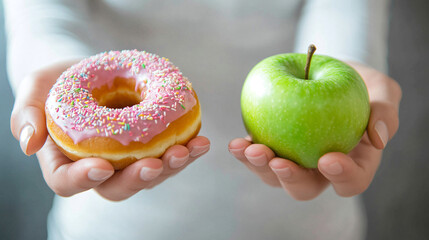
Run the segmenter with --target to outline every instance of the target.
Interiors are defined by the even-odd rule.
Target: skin
[[[176,145],[169,148],[160,159],[154,158],[141,159],[120,171],[115,171],[107,160],[99,158],[88,158],[73,162],[61,153],[48,135],[45,116],[44,107],[48,92],[60,74],[77,61],[69,61],[53,65],[40,70],[26,77],[20,84],[25,87],[19,87],[11,117],[11,129],[15,138],[19,140],[23,152],[28,155],[36,154],[45,180],[48,185],[56,194],[66,197],[94,188],[103,198],[114,201],[120,201],[128,198],[142,190],[152,188],[185,169],[191,163],[210,150],[210,142],[206,137],[198,136],[188,142],[187,146]],[[149,169],[149,173],[145,172],[143,179],[141,175],[142,169]]]
[[[65,157],[56,147],[48,136],[45,123],[44,106],[47,94],[54,82],[62,72],[77,61],[57,63],[26,77],[21,83],[25,87],[19,88],[11,117],[11,129],[15,138],[19,140],[23,152],[28,155],[36,153],[46,182],[55,193],[61,196],[70,196],[93,188],[104,198],[114,201],[119,201],[129,198],[140,190],[153,188],[165,180],[181,171],[209,150],[211,142],[205,137],[199,136],[193,139],[185,146],[176,145],[168,149],[161,159],[141,159],[123,170],[114,172],[112,167],[106,160],[97,158],[88,158],[74,162]],[[328,153],[320,158],[317,169],[305,169],[286,159],[276,157],[274,153],[266,146],[252,143],[250,137],[233,139],[229,144],[229,151],[258,177],[269,185],[282,188],[296,200],[309,200],[318,196],[330,183],[339,196],[352,196],[362,193],[370,184],[381,160],[382,152],[387,143],[395,134],[399,126],[398,113],[402,92],[397,82],[385,75],[367,66],[356,63],[349,62],[361,75],[367,86],[371,101],[371,115],[367,130],[357,147],[347,155],[340,153]],[[153,169],[162,169],[159,174],[149,181],[142,180],[139,173],[144,166]],[[105,179],[98,181],[91,180],[88,175],[89,171],[93,168],[103,170],[107,173]],[[184,160],[183,166],[176,168],[172,168],[170,162],[174,157]],[[378,121],[384,122],[387,127],[385,134],[378,132],[375,127]],[[29,126],[35,131],[27,138],[22,134],[25,126]]]
[[[249,137],[233,139],[229,144],[229,150],[233,156],[242,162],[251,171],[269,185],[282,188],[292,197],[297,200],[310,200],[315,198],[331,184],[339,196],[348,197],[360,194],[366,190],[373,179],[381,160],[383,150],[388,142],[395,134],[399,126],[398,113],[402,92],[398,83],[394,80],[370,67],[354,62],[347,63],[355,68],[362,77],[367,86],[370,99],[371,112],[368,127],[359,144],[348,154],[333,152],[325,154],[320,158],[316,169],[306,169],[287,159],[276,157],[272,150],[261,144],[253,144]],[[387,128],[382,128],[384,123]]]

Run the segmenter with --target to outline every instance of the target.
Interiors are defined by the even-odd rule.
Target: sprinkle
[[[53,98],[55,103],[51,109],[53,119],[59,119],[63,122],[70,125],[70,129],[79,132],[92,130],[98,136],[104,136],[108,137],[117,135],[130,136],[129,141],[146,139],[150,134],[149,126],[162,121],[167,128],[170,123],[165,122],[169,113],[180,117],[182,113],[177,108],[178,103],[183,109],[191,85],[185,77],[183,77],[179,69],[171,64],[167,58],[163,58],[153,54],[132,50],[130,51],[113,51],[101,53],[86,59],[70,68],[62,74],[49,93],[49,98]],[[145,103],[122,109],[109,108],[105,106],[98,106],[91,92],[95,88],[99,87],[102,79],[97,79],[96,86],[93,86],[97,71],[103,71],[114,72],[123,70],[132,71],[136,78],[140,76],[145,78],[138,82],[145,90],[144,94],[145,98]],[[133,134],[132,128],[142,132],[141,136]],[[140,69],[145,69],[145,75],[139,75]],[[152,94],[157,94],[152,98],[148,98]]]

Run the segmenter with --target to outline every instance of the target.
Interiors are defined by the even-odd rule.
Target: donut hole
[[[134,105],[138,104],[143,100],[142,93],[143,89],[140,88],[136,90],[135,85],[135,79],[129,78],[116,77],[113,82],[112,86],[106,85],[96,89],[93,89],[91,92],[98,105],[103,106],[110,108],[121,108],[130,107]]]
[[[134,92],[129,91],[121,89],[115,91],[103,94],[101,98],[97,101],[100,106],[105,106],[109,108],[121,108],[130,107],[137,104],[141,102],[140,96]]]

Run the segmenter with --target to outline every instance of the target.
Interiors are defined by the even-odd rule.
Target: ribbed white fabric
[[[201,134],[210,137],[212,144],[212,150],[181,173],[153,189],[141,192],[126,201],[117,203],[106,201],[93,191],[88,191],[69,198],[56,197],[49,218],[49,239],[274,239],[362,239],[364,235],[364,217],[359,198],[339,198],[331,188],[315,200],[308,202],[296,202],[280,189],[272,188],[263,183],[228,153],[227,145],[231,138],[245,135],[240,116],[240,97],[241,86],[250,68],[265,57],[278,53],[293,51],[296,37],[295,51],[305,52],[309,42],[318,44],[318,52],[344,59],[350,59],[375,65],[380,69],[385,68],[386,4],[381,4],[377,1],[312,0],[306,2],[298,25],[300,1],[252,1],[246,0],[198,1],[194,0],[172,1],[142,1],[120,0],[89,1],[79,0],[4,0],[8,35],[8,67],[10,80],[15,90],[20,80],[27,74],[39,68],[61,60],[85,56],[111,49],[142,49],[170,58],[193,83],[202,103],[203,123]],[[373,10],[384,14],[372,19]],[[376,39],[374,48],[370,39]],[[374,33],[372,27],[379,30]]]

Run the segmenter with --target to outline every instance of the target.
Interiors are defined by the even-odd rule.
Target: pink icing
[[[53,120],[76,144],[86,139],[94,137],[111,137],[126,146],[133,141],[146,143],[158,134],[165,130],[171,122],[179,118],[192,108],[196,103],[191,84],[169,60],[150,53],[132,50],[106,52],[90,57],[71,67],[60,76],[49,93],[46,105],[46,110],[51,116]],[[145,98],[138,104],[120,109],[99,106],[91,94],[92,90],[105,85],[111,86],[115,77],[132,78],[136,80],[136,89],[146,89],[144,93]]]

